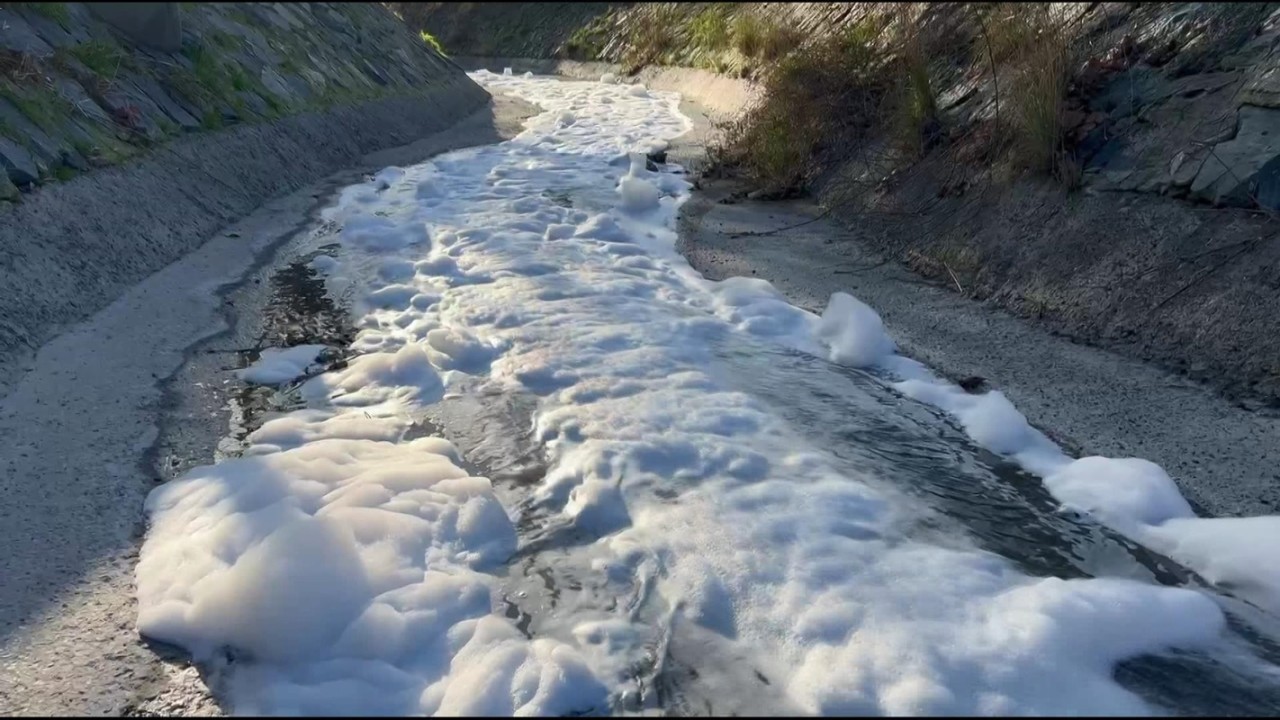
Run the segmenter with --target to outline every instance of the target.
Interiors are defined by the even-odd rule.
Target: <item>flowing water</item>
[[[411,168],[393,168],[345,191],[328,213],[337,260],[290,271],[311,296],[320,277],[332,295],[354,297],[358,334],[337,366],[276,390],[266,424],[241,428],[245,456],[198,469],[151,495],[152,526],[138,571],[142,632],[186,648],[203,662],[238,659],[223,699],[236,711],[536,714],[1124,714],[1273,714],[1280,709],[1280,646],[1276,615],[1252,595],[1232,596],[1197,572],[1082,513],[1065,511],[1038,476],[975,443],[972,428],[894,388],[905,365],[850,361],[892,352],[859,307],[817,318],[791,305],[760,280],[704,281],[674,251],[675,212],[690,188],[675,167],[647,169],[638,149],[688,130],[674,96],[623,85],[481,75],[481,81],[545,107],[511,143],[452,153]]]

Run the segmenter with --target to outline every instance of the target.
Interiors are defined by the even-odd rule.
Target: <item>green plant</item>
[[[28,85],[20,87],[7,82],[0,82],[0,94],[16,106],[19,111],[42,130],[49,133],[57,133],[71,111],[71,105],[54,91],[43,86],[34,86]]]
[[[194,73],[183,68],[179,67],[171,70],[168,74],[168,84],[175,89],[189,101],[201,108],[207,108],[215,104],[216,100],[213,93],[201,83]]]
[[[656,3],[642,10],[648,16],[632,19],[626,40],[627,50],[623,58],[624,74],[634,74],[646,65],[662,63],[666,54],[676,46],[676,30],[679,25],[680,6],[668,3]]]
[[[715,3],[710,7],[704,9],[690,21],[689,26],[690,39],[694,46],[704,50],[716,51],[727,47],[731,39],[731,32],[728,13],[729,7],[728,3]]]
[[[95,147],[92,143],[81,137],[71,138],[72,147],[81,155],[87,158],[95,154]]]
[[[440,43],[434,36],[425,30],[421,30],[419,34],[421,41],[432,49],[441,56],[448,57]]]
[[[928,56],[912,6],[898,6],[895,19],[896,31],[893,44],[898,50],[894,69],[904,78],[894,103],[891,131],[898,141],[900,149],[909,155],[918,156],[926,149],[930,136],[938,126],[936,98],[930,80]]]
[[[854,146],[878,121],[882,104],[895,79],[884,71],[885,61],[861,35],[846,33],[828,36],[784,57],[763,76],[763,99],[736,120],[720,126],[721,135],[712,146],[713,161],[719,165],[739,168],[748,178],[771,193],[788,194],[799,190],[810,180],[816,167],[814,161],[824,144],[848,149]]]
[[[53,169],[52,173],[54,178],[59,181],[67,181],[74,177],[77,174],[74,168],[63,165],[59,165]]]
[[[229,33],[221,31],[216,31],[211,35],[211,40],[214,45],[224,50],[230,51],[239,49],[243,47],[243,40]]]
[[[248,91],[253,87],[253,83],[241,67],[237,65],[231,65],[228,70],[228,74],[232,88],[236,91]]]
[[[798,30],[791,26],[772,22],[748,11],[743,11],[735,17],[732,29],[734,47],[745,57],[768,63],[778,60],[800,44],[801,38]]]
[[[70,19],[69,10],[64,2],[28,2],[26,3],[21,3],[22,6],[56,22],[61,26],[66,27]]]
[[[173,121],[166,116],[160,115],[154,119],[161,132],[167,135],[176,135],[179,131],[179,126]]]
[[[732,38],[734,46],[743,56],[753,58],[758,55],[763,44],[765,22],[748,10],[737,15],[734,19],[732,27]]]
[[[202,117],[201,124],[204,129],[211,130],[220,129],[223,125],[223,121],[221,112],[212,109],[206,111]]]
[[[598,60],[606,43],[608,34],[606,26],[598,19],[597,20],[575,29],[563,46],[563,53],[567,58],[583,60]]]
[[[202,45],[192,45],[186,54],[193,63],[193,72],[196,80],[210,90],[216,93],[222,89],[227,79],[213,53],[209,51]]]
[[[72,46],[69,50],[70,54],[97,75],[104,77],[112,77],[116,75],[120,67],[129,65],[126,53],[118,46],[111,42],[102,40],[92,40]]]

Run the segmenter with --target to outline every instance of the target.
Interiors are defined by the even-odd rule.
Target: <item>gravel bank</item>
[[[772,235],[742,235],[805,223],[821,212],[806,201],[720,203],[737,189],[728,181],[704,182],[704,189],[682,208],[680,249],[693,266],[708,277],[754,276],[769,280],[795,304],[820,313],[833,291],[849,292],[877,310],[902,352],[956,378],[979,375],[1005,394],[1029,420],[1075,454],[1142,457],[1162,465],[1177,481],[1185,496],[1205,513],[1216,517],[1280,513],[1280,416],[1240,408],[1200,384],[1099,348],[1075,344],[1018,318],[932,284],[868,249],[855,234],[823,219]]]
[[[253,279],[288,261],[296,239],[338,186],[355,178],[349,170],[275,200],[220,232],[195,250],[128,289],[92,318],[42,346],[30,370],[16,379],[8,395],[0,399],[0,433],[7,441],[0,455],[0,542],[6,549],[0,559],[0,714],[118,715],[122,712],[204,714],[217,713],[191,669],[176,661],[162,663],[153,649],[141,644],[134,626],[133,568],[143,528],[142,502],[151,488],[181,469],[155,446],[163,428],[181,427],[184,448],[208,453],[227,429],[217,393],[226,375],[184,378],[202,389],[198,405],[165,391],[165,379],[183,367],[203,339],[224,336],[238,338],[241,321],[259,323],[262,293],[236,293]],[[415,161],[446,149],[496,142],[516,134],[530,106],[500,98],[448,130],[399,149],[351,159],[362,170]],[[186,233],[215,222],[216,212],[186,225]],[[293,163],[250,159],[245,162],[293,169]],[[157,222],[176,213],[155,201]],[[335,141],[342,152],[351,152],[356,140]],[[30,292],[46,292],[24,273]],[[320,161],[298,158],[298,163],[314,170]],[[399,132],[409,134],[413,122],[407,121]]]

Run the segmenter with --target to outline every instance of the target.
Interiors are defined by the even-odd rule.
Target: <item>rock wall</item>
[[[453,63],[430,49],[382,6],[353,4],[182,4],[182,51],[169,54],[141,47],[75,3],[56,11],[19,4],[0,5],[0,48],[20,61],[0,73],[0,179],[14,201],[0,203],[0,373],[11,379],[16,361],[31,354],[60,330],[107,305],[126,288],[203,243],[222,226],[254,210],[268,199],[316,181],[376,150],[406,144],[444,128],[484,106],[490,96]],[[105,69],[96,52],[111,47],[117,64]]]

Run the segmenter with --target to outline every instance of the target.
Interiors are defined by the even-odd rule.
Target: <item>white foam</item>
[[[1157,527],[1144,528],[1139,534],[1143,542],[1194,569],[1205,579],[1238,593],[1274,613],[1280,614],[1280,564],[1276,560],[1277,550],[1280,546],[1280,517],[1274,516],[1235,518],[1200,518],[1183,516],[1173,517]]]
[[[1149,525],[1159,525],[1169,519],[1195,517],[1193,512],[1170,477],[1157,465],[1146,460],[1135,458],[1115,459],[1095,456],[1078,459],[1045,479],[1045,486],[1065,507],[1093,514],[1113,525],[1121,525],[1133,521]]]
[[[1009,457],[1026,469],[1043,477],[1046,489],[1065,508],[1094,516],[1097,520],[1197,571],[1205,579],[1273,611],[1280,610],[1280,564],[1264,561],[1262,548],[1280,547],[1280,516],[1245,518],[1197,518],[1170,475],[1157,465],[1141,458],[1084,457],[1073,461],[1042,433],[1033,428],[1000,391],[971,395],[950,382],[941,380],[919,364],[897,356],[876,312],[840,292],[834,295],[817,328],[817,335],[830,345],[832,361],[859,367],[877,365],[905,378],[893,385],[904,395],[940,408],[954,416],[972,439],[984,448]]]
[[[623,179],[609,160],[689,130],[674,94],[593,82],[565,82],[476,73],[478,81],[543,107],[517,138],[502,145],[454,152],[347,189],[321,217],[342,224],[343,262],[362,313],[350,363],[302,386],[310,409],[271,421],[251,436],[247,456],[196,470],[151,494],[151,527],[138,569],[140,628],[206,657],[227,645],[251,655],[232,672],[233,711],[283,713],[561,714],[609,711],[663,634],[641,611],[656,608],[677,628],[695,623],[754,668],[767,670],[778,692],[810,712],[1132,713],[1151,709],[1112,679],[1113,663],[1139,653],[1214,643],[1223,615],[1203,593],[1130,581],[1035,579],[957,537],[945,548],[912,539],[913,521],[930,512],[859,474],[843,473],[763,402],[734,388],[714,353],[717,341],[775,342],[857,363],[875,359],[911,373],[907,380],[936,381],[920,365],[897,360],[874,312],[848,297],[819,317],[792,306],[766,282],[743,279],[709,283],[694,273],[675,251],[675,214],[690,185],[632,162]],[[530,505],[579,534],[558,556],[618,601],[615,609],[567,604],[534,641],[495,611],[495,574],[517,546],[514,527],[486,479],[467,476],[452,445],[436,438],[403,439],[408,429],[461,373],[474,375],[486,394],[518,390],[538,397],[533,430],[549,468]],[[937,382],[918,389],[955,408],[983,442],[1022,453],[1042,439],[1000,398],[969,401]],[[485,437],[478,451],[506,452],[508,439]]]
[[[833,362],[858,367],[865,367],[876,363],[895,349],[892,341],[885,332],[883,324],[877,313],[868,306],[845,293],[834,293],[817,327],[818,336],[830,345],[830,358]]]
[[[329,255],[317,255],[308,265],[319,273],[324,274],[332,272],[338,265],[338,261],[333,257]]]
[[[308,344],[284,348],[269,348],[262,350],[258,360],[247,368],[236,371],[237,376],[246,382],[271,385],[284,383],[295,379],[304,374],[327,347],[323,345]]]

